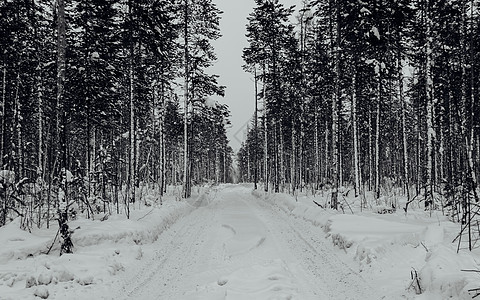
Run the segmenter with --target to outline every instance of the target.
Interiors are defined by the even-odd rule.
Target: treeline
[[[24,227],[48,225],[57,210],[75,204],[88,216],[124,207],[128,217],[131,203],[141,200],[143,187],[156,188],[162,197],[167,185],[183,184],[184,197],[189,197],[192,183],[231,181],[231,152],[226,135],[229,113],[228,106],[212,102],[209,97],[215,94],[224,95],[224,87],[217,83],[217,75],[208,74],[207,69],[217,60],[211,42],[220,37],[219,22],[221,13],[210,0],[74,0],[68,1],[16,0],[0,2],[1,138],[0,142],[1,188],[0,226],[6,224],[10,218],[20,215]]]
[[[371,190],[377,201],[393,187],[402,187],[409,200],[420,200],[430,207],[453,206],[460,210],[467,210],[466,203],[479,199],[476,192],[480,154],[479,67],[480,40],[478,2],[461,0],[444,1],[428,0],[403,0],[395,1],[373,0],[304,0],[292,23],[294,9],[285,7],[277,1],[256,0],[256,6],[248,18],[247,31],[248,46],[243,53],[246,70],[254,75],[259,111],[255,113],[254,124],[238,155],[241,180],[266,182],[265,189],[284,190],[332,188],[332,207],[338,208],[338,192],[341,187],[354,186],[356,196]]]

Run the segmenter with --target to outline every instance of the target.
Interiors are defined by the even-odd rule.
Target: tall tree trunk
[[[467,92],[466,55],[467,57],[466,49],[467,45],[466,44],[467,29],[466,20],[466,3],[462,0],[462,29],[460,42],[461,56],[461,92],[460,117],[461,123],[460,128],[466,154],[466,159],[467,173],[464,180],[462,177],[462,188],[468,190],[463,199],[464,213],[462,220],[462,224],[466,224],[468,227],[468,236],[469,250],[472,251],[472,237],[470,220],[471,222],[471,210],[470,187],[468,183],[474,183],[471,177],[472,172],[470,169],[470,146],[469,135],[467,131],[467,122],[468,118],[467,107]]]
[[[303,148],[303,139],[304,131],[302,121],[300,117],[300,128],[299,141],[298,158],[299,156],[298,162],[299,174],[300,190],[302,193],[303,186],[306,182],[305,177],[305,173],[303,169],[303,155],[304,157]],[[303,110],[302,108],[301,111]]]
[[[300,32],[300,37],[301,73],[301,96],[302,98],[299,104],[300,106],[300,113],[299,120],[300,124],[299,147],[299,167],[300,189],[302,190],[304,183],[307,184],[307,178],[306,170],[304,170],[304,139],[303,141],[304,133],[304,126],[303,122],[304,118],[304,103],[306,102],[307,94],[307,85],[305,73],[305,52],[307,39],[308,27],[308,22],[305,18],[305,14],[307,10],[307,1],[302,1],[303,7],[301,11],[301,16],[300,23],[301,27]]]
[[[316,191],[319,187],[320,175],[320,168],[321,170],[320,162],[320,158],[319,139],[318,116],[317,103],[317,99],[315,96],[314,111],[314,135],[315,155],[315,179],[314,177],[315,185],[315,189]]]
[[[42,63],[40,57],[40,50],[38,46],[37,51],[37,60],[38,60],[36,76],[36,85],[37,99],[38,111],[37,115],[38,137],[37,160],[37,179],[41,179],[37,181],[40,185],[38,192],[42,192],[44,185],[45,175],[44,152],[44,142],[43,138],[44,134],[44,115],[43,92],[42,69]],[[40,197],[40,205],[37,205],[38,209],[38,214],[37,227],[40,228],[41,226],[42,207],[41,202],[44,201]],[[36,29],[35,31],[35,35],[37,38]],[[3,128],[2,131],[3,134]]]
[[[62,140],[61,136],[65,129],[64,118],[65,113],[64,108],[64,86],[65,80],[66,58],[66,32],[65,9],[65,5],[64,0],[57,0],[57,24],[58,28],[57,37],[57,84],[56,107],[56,145],[57,149],[56,153],[57,157],[56,161],[59,171],[63,166],[66,171],[66,161],[64,161],[66,149],[65,150],[66,141]],[[60,159],[64,160],[61,164]]]
[[[372,192],[373,172],[373,134],[372,113],[372,107],[369,106],[368,119],[368,167],[369,171],[368,178],[368,190]]]
[[[445,129],[447,129],[448,120],[445,116],[445,113],[442,113],[441,116],[440,126],[439,131],[440,135],[439,140],[439,156],[438,169],[439,179],[440,179],[438,182],[443,184],[445,181]]]
[[[226,161],[227,153],[227,145],[225,142],[224,146],[223,151],[224,149],[223,158],[223,183],[226,183],[227,181],[227,163],[226,165],[227,159]]]
[[[219,148],[218,150],[219,144],[215,145],[215,182],[217,185],[220,181],[220,165]],[[248,159],[248,181],[250,182],[251,177],[250,176],[250,164],[249,160],[251,159]],[[247,152],[248,158],[250,155],[248,154],[249,152],[248,150]]]
[[[259,150],[258,147],[258,94],[258,82],[256,66],[254,66],[254,73],[255,95],[255,102],[254,123],[254,174],[254,187],[255,191],[257,189],[258,173],[258,156],[257,151]]]
[[[282,127],[280,124],[279,132],[280,140],[279,147],[280,165],[280,177],[281,191],[283,192],[285,185],[285,173],[284,154],[284,139]]]
[[[17,71],[15,87],[14,105],[12,131],[12,139],[14,147],[15,153],[14,168],[17,179],[15,180],[21,180],[25,177],[24,170],[24,160],[22,128],[22,106],[20,100],[20,86],[22,85],[20,77],[20,67],[18,62],[17,65]],[[4,200],[7,203],[7,194]],[[23,200],[24,196],[18,195]],[[23,222],[23,216],[22,218],[22,224]]]
[[[65,9],[65,5],[64,0],[58,0],[57,3],[57,24],[58,28],[57,37],[57,86],[56,109],[56,143],[58,151],[56,152],[58,165],[60,172],[58,173],[59,177],[65,176],[64,184],[63,187],[64,193],[63,202],[68,203],[68,195],[67,186],[68,182],[67,178],[67,160],[66,139],[67,135],[66,120],[66,112],[64,106],[64,88],[65,80],[66,58],[66,32]],[[58,221],[60,229],[62,228],[61,232],[63,239],[62,248],[60,253],[70,253],[72,252],[68,226],[67,224],[67,218],[66,205],[65,207],[65,211],[60,211],[60,205],[58,195],[57,198]],[[61,174],[63,168],[65,173]]]
[[[250,164],[251,166],[250,157],[250,151],[251,153],[250,145],[248,142],[246,146],[247,162],[247,181],[250,182],[251,180],[251,170]],[[249,128],[247,124],[247,132],[249,132]],[[216,153],[216,160],[215,160],[217,163],[217,150]]]
[[[191,119],[190,117],[191,122],[189,128],[189,132],[188,136],[190,137],[188,140],[188,153],[189,159],[188,157],[187,175],[188,173],[187,182],[187,187],[188,197],[192,196],[191,195],[192,182],[195,178],[195,169],[196,165],[194,166],[193,154],[194,155],[193,149],[195,149],[195,139],[194,141],[195,133],[195,126],[193,126],[193,122],[195,118],[195,106],[191,102]],[[190,92],[191,91],[190,95],[191,99],[195,99],[194,90],[194,85],[192,81]]]
[[[189,93],[189,48],[188,41],[189,43],[188,34],[188,0],[184,0],[184,48],[185,70],[184,87],[184,145],[183,186],[183,197],[186,198],[190,197],[189,186],[190,177],[189,170],[189,160],[188,133],[188,113],[189,99],[188,101]]]
[[[381,86],[382,78],[381,73],[382,71],[380,62],[377,62],[378,71],[377,88],[376,111],[376,120],[375,143],[375,188],[374,186],[375,192],[375,198],[378,205],[378,200],[380,196],[380,138],[380,131],[381,99]]]
[[[291,147],[291,171],[290,169],[291,177],[291,190],[294,195],[297,186],[296,183],[297,182],[296,173],[296,131],[293,117],[292,116],[291,142],[292,146]]]
[[[263,81],[264,79],[262,90],[263,88],[262,95],[264,102],[263,112],[264,134],[264,191],[268,193],[268,186],[269,182],[268,173],[269,175],[268,168],[268,126],[267,121],[268,123],[267,115],[267,111],[266,90],[266,80],[265,65],[263,68]]]
[[[360,187],[361,189],[360,180],[360,169],[359,152],[358,148],[359,144],[357,124],[357,104],[356,81],[357,72],[356,67],[356,63],[354,63],[354,66],[352,82],[352,112],[353,134],[354,159],[355,185],[355,198],[360,194]]]
[[[410,199],[409,186],[409,170],[408,165],[409,167],[408,147],[406,129],[406,105],[404,97],[403,88],[403,77],[401,61],[401,57],[398,55],[398,61],[400,65],[399,67],[398,76],[399,96],[399,100],[401,104],[402,139],[403,149],[403,179],[406,192],[407,196],[407,203]]]
[[[14,109],[14,125],[11,130],[15,129],[15,133],[12,131],[12,136],[16,136],[15,144],[16,166],[16,174],[20,180],[24,177],[23,168],[23,152],[22,129],[22,122],[21,109],[21,105],[19,97],[19,91],[21,83],[20,80],[20,69],[18,66],[17,72],[15,88]]]
[[[427,25],[426,34],[426,47],[425,51],[426,61],[426,83],[425,87],[426,99],[426,119],[427,141],[426,149],[427,151],[426,189],[425,196],[425,206],[430,205],[431,210],[434,206],[433,199],[434,185],[433,174],[434,170],[433,165],[433,156],[434,154],[433,147],[435,131],[434,128],[434,106],[433,77],[432,70],[433,62],[431,52],[432,54],[432,25],[430,7],[427,7],[426,16],[426,27]]]
[[[44,110],[43,97],[42,77],[41,70],[41,64],[40,59],[37,66],[38,70],[36,78],[36,83],[38,107],[38,124],[37,122],[38,128],[38,142],[37,171],[37,175],[42,179],[41,182],[43,182],[44,176],[44,156],[43,145],[44,123],[43,121],[44,117],[44,113],[43,108]]]
[[[324,180],[330,177],[330,176],[329,172],[331,167],[329,159],[330,142],[329,129],[329,125],[327,120],[325,120],[325,131],[324,142],[325,146],[324,151]]]
[[[467,135],[467,86],[466,82],[467,78],[466,71],[466,43],[465,41],[467,32],[466,31],[466,3],[462,0],[462,24],[460,44],[461,57],[460,61],[461,67],[461,93],[460,114],[459,116],[461,133],[466,152],[468,156],[469,143]],[[467,178],[470,177],[470,170],[468,170]],[[464,185],[464,181],[462,178],[462,185]],[[469,163],[467,160],[467,166],[469,167]]]
[[[341,111],[341,108],[339,104],[338,113],[338,124],[337,128],[338,136],[338,175],[339,181],[338,186],[341,187],[344,185],[343,181],[344,177],[343,152],[343,142],[342,123],[342,119],[340,115]],[[341,103],[341,100],[338,102]]]
[[[90,113],[87,116],[87,123],[88,145],[88,149],[87,153],[88,157],[88,194],[89,198],[96,196],[96,188],[94,182],[96,182],[95,178],[95,171],[96,149],[96,132],[95,127],[92,123]]]
[[[278,140],[278,128],[280,127],[279,122],[274,119],[273,125],[274,127],[273,133],[274,137],[273,139],[274,145],[273,144],[274,154],[274,192],[277,193],[279,192],[279,184],[280,180],[279,167],[279,151],[278,147],[279,143]]]
[[[130,25],[129,36],[130,40],[129,51],[129,96],[130,118],[129,152],[129,175],[128,182],[129,192],[128,199],[126,202],[126,213],[128,219],[130,216],[130,204],[135,202],[135,133],[135,110],[134,87],[134,53],[133,28],[133,16],[134,12],[133,7],[134,0],[129,0],[129,13]]]
[[[416,168],[416,193],[417,197],[420,193],[420,191],[422,184],[422,173],[424,166],[421,164],[423,164],[422,157],[422,144],[421,123],[420,125],[421,119],[422,121],[420,110],[417,114],[417,121],[415,126],[416,130],[416,142],[417,140],[416,147],[416,164],[415,162]]]
[[[454,175],[456,172],[456,167],[455,169],[456,164],[454,163],[455,159],[456,161],[454,153],[459,151],[454,151],[454,146],[455,148],[456,143],[454,143],[455,131],[455,125],[456,123],[454,119],[454,114],[452,100],[453,102],[453,93],[451,89],[448,92],[448,104],[447,108],[448,114],[448,124],[449,125],[448,132],[448,157],[447,170],[448,182],[453,186],[454,179]]]
[[[474,37],[474,1],[472,0],[470,2],[470,19],[471,23],[470,36],[470,88],[470,111],[469,122],[470,136],[467,142],[467,153],[469,170],[472,183],[472,188],[475,200],[475,202],[479,202],[479,197],[476,190],[477,186],[477,177],[475,173],[475,168],[473,155],[474,151],[475,133],[475,112],[476,108],[475,103],[475,95],[474,72],[475,60]]]
[[[140,168],[140,141],[139,137],[138,132],[140,129],[140,123],[139,118],[138,118],[135,113],[135,128],[134,141],[135,145],[134,162],[135,160],[134,171],[135,187],[138,188],[140,187],[140,176],[139,172]],[[148,159],[147,162],[148,164]]]
[[[435,130],[434,127],[434,110],[433,91],[430,90],[427,94],[431,94],[427,96],[426,115],[427,142],[426,148],[427,152],[426,188],[426,192],[425,194],[427,203],[432,205],[433,210],[433,196],[435,183],[434,176],[435,171],[434,164],[434,154],[435,156],[434,147]],[[429,88],[433,88],[433,85],[427,84],[427,92]],[[428,69],[432,69],[427,67],[427,73],[427,74],[431,72]],[[427,64],[429,63],[427,58]],[[427,81],[431,79],[430,77]]]
[[[1,127],[0,148],[0,169],[4,169],[4,159],[5,129],[6,99],[6,65],[4,62],[3,66],[2,87],[2,116]]]
[[[333,186],[332,196],[331,203],[331,207],[338,210],[338,200],[339,178],[339,131],[338,127],[339,117],[338,118],[339,112],[338,110],[340,98],[340,77],[341,79],[340,70],[340,4],[339,0],[334,3],[336,3],[336,10],[335,14],[336,24],[335,50],[335,69],[334,88],[334,92],[332,104],[332,149],[333,159],[332,164]]]
[[[130,116],[130,132],[129,141],[130,145],[129,158],[129,186],[130,188],[129,203],[135,203],[135,175],[136,171],[135,168],[136,164],[135,159],[135,138],[136,134],[135,125],[136,118],[135,113],[134,86],[134,78],[133,65],[134,61],[133,56],[133,47],[132,47],[130,56],[129,77],[129,94]],[[129,210],[126,216],[129,217]]]
[[[160,139],[159,143],[160,145],[160,156],[161,161],[160,170],[160,181],[161,179],[160,188],[160,195],[163,196],[165,191],[166,183],[166,165],[165,132],[164,123],[165,125],[165,116],[166,110],[165,97],[166,99],[165,92],[164,82],[162,79],[161,107],[161,115],[159,127]]]

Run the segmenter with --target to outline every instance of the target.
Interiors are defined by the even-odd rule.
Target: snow
[[[0,299],[32,299],[36,297],[52,299],[96,299],[99,292],[94,286],[99,287],[109,282],[120,273],[125,271],[125,266],[142,258],[142,244],[152,244],[164,230],[194,208],[186,202],[177,202],[171,199],[158,208],[146,208],[131,211],[131,219],[127,220],[124,215],[113,215],[106,221],[77,220],[69,223],[70,228],[78,228],[72,236],[75,254],[58,256],[59,252],[58,240],[53,246],[50,255],[45,254],[52,243],[58,228],[57,223],[49,229],[34,230],[31,234],[19,229],[18,219],[0,229],[0,265]],[[104,286],[100,294],[109,295],[108,287]]]
[[[43,286],[41,286],[36,288],[34,294],[35,296],[43,299],[47,299],[49,297],[49,293],[47,288]]]
[[[74,177],[71,171],[69,170],[65,170],[63,167],[62,169],[62,173],[64,177],[67,177],[63,179],[65,180],[66,178],[66,182],[69,183],[73,182],[74,178]]]
[[[362,13],[369,14],[370,16],[371,13],[372,12],[365,7],[361,7],[363,8],[359,11]]]
[[[15,183],[15,173],[14,171],[6,170],[0,170],[0,183],[7,185],[10,185]]]
[[[461,270],[477,270],[480,251],[456,251],[457,243],[452,243],[459,230],[459,225],[452,223],[439,212],[429,213],[411,205],[407,215],[399,210],[379,215],[374,208],[360,211],[358,198],[348,197],[341,202],[345,209],[344,213],[328,209],[328,193],[313,195],[304,192],[294,196],[253,191],[251,185],[224,185],[195,190],[196,196],[186,201],[178,201],[174,192],[164,198],[161,205],[152,200],[150,207],[133,207],[129,221],[122,215],[112,215],[106,221],[78,220],[68,222],[71,228],[79,228],[73,233],[74,253],[60,256],[58,242],[54,243],[50,255],[45,252],[52,244],[58,227],[53,221],[51,229],[36,229],[31,233],[20,230],[17,219],[0,229],[0,299],[212,299],[448,299],[471,299],[472,294],[467,291],[478,287],[478,273]],[[397,207],[402,207],[404,199],[398,196]]]
[[[479,270],[478,262],[480,255],[478,250],[472,252],[464,251],[456,252],[457,244],[452,242],[459,231],[459,225],[452,223],[438,211],[432,218],[428,213],[421,210],[411,211],[407,216],[402,212],[383,215],[366,212],[361,213],[356,209],[356,215],[348,214],[336,214],[328,210],[316,209],[317,213],[312,212],[316,206],[311,199],[322,204],[328,201],[323,197],[299,197],[297,203],[293,197],[264,195],[255,191],[256,197],[262,197],[276,205],[285,213],[295,217],[300,218],[322,228],[326,233],[325,237],[357,263],[358,270],[371,281],[378,282],[385,297],[392,298],[433,299],[471,299],[472,295],[468,290],[478,288],[478,274],[474,272],[466,272],[461,270]],[[422,290],[422,295],[416,295],[411,275],[412,271],[417,272]],[[357,199],[348,199],[354,203]]]
[[[333,240],[340,240],[343,246],[348,248],[354,244],[375,245],[386,242],[390,242],[405,243],[411,240],[415,240],[417,235],[421,233],[423,227],[415,225],[411,225],[402,223],[354,215],[337,215],[330,217],[324,229],[330,236],[331,234]]]
[[[95,51],[96,52],[92,52],[91,54],[91,58],[92,60],[96,60],[100,59],[100,57],[99,53]]]
[[[374,35],[375,35],[378,40],[380,40],[380,34],[378,28],[376,26],[372,26],[372,29],[371,30]]]

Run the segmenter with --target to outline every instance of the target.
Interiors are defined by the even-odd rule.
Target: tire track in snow
[[[141,267],[134,271],[133,275],[128,274],[124,275],[123,284],[116,299],[170,299],[168,295],[171,291],[177,291],[184,276],[183,271],[196,264],[197,256],[198,252],[205,240],[203,233],[211,220],[212,215],[208,218],[205,217],[205,208],[199,208],[174,224],[160,236],[152,246],[156,246],[160,249],[155,250],[153,255],[143,263]]]

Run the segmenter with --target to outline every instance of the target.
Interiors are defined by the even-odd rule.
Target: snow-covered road
[[[127,267],[120,279],[113,287],[117,299],[242,299],[379,299],[375,292],[376,288],[370,282],[366,282],[359,273],[352,269],[343,257],[341,252],[325,239],[322,229],[302,220],[286,215],[275,206],[252,195],[250,188],[239,186],[229,186],[200,198],[195,204],[198,208],[163,232],[152,246],[155,250],[149,252],[136,265]]]

